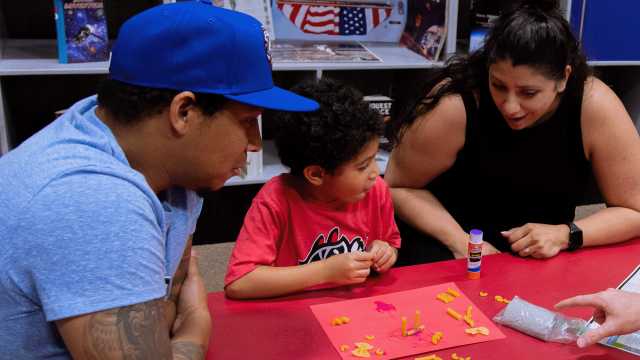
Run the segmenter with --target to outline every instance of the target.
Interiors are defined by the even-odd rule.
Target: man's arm
[[[163,297],[146,302],[77,316],[56,321],[57,326],[70,353],[74,359],[121,359],[125,358],[142,359],[152,358],[163,359],[172,359],[168,333],[164,325],[165,312]]]
[[[173,277],[170,294],[165,303],[165,307],[167,324],[167,330],[171,331],[175,321],[177,313],[178,301],[179,294],[186,276],[190,261],[193,235],[190,235],[188,239],[179,265]]]
[[[173,328],[173,337],[170,341],[167,325],[164,297],[142,303],[57,320],[56,324],[73,359],[204,359],[210,338],[211,321],[207,306],[207,295],[200,277],[196,256],[192,254],[179,299],[176,318]]]

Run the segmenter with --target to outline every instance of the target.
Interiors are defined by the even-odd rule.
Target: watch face
[[[582,230],[573,223],[568,223],[567,226],[568,224],[570,228],[569,247],[572,249],[576,249],[582,246],[583,244],[583,237]]]

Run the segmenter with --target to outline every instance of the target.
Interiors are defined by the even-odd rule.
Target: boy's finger
[[[389,261],[388,261],[378,269],[376,270],[380,273],[387,271],[393,264],[393,262]]]
[[[375,262],[375,264],[374,264],[378,271],[380,271],[379,268],[382,268],[388,261],[391,257],[393,255],[389,252],[386,252],[382,257]]]
[[[354,277],[354,282],[357,283],[361,283],[365,281],[366,281],[366,277],[356,277],[355,279]]]
[[[369,249],[367,251],[372,253],[375,254],[378,252],[381,246],[380,245],[378,242],[373,242],[375,243],[370,244]]]
[[[364,277],[366,278],[370,273],[370,268],[368,267],[364,269],[357,270],[355,274],[356,277]]]
[[[374,258],[375,260],[375,253],[369,252],[353,252],[350,254],[353,254],[353,258],[358,261],[372,261]]]

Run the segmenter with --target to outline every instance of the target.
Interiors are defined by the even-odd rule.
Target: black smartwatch
[[[570,230],[569,239],[569,248],[570,250],[574,250],[580,248],[583,244],[583,235],[582,230],[578,227],[572,222],[567,222],[566,225],[569,226]]]

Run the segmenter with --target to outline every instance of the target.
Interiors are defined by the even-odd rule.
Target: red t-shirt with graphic
[[[370,242],[377,240],[386,241],[391,247],[400,248],[400,235],[395,221],[392,203],[388,186],[382,178],[378,177],[376,183],[360,202],[353,204],[345,204],[337,209],[331,209],[334,205],[313,200],[303,199],[295,188],[292,177],[288,172],[269,180],[256,196],[245,218],[244,223],[234,247],[228,267],[224,287],[261,265],[283,267],[300,265],[328,258],[333,255],[356,251],[365,251]]]

